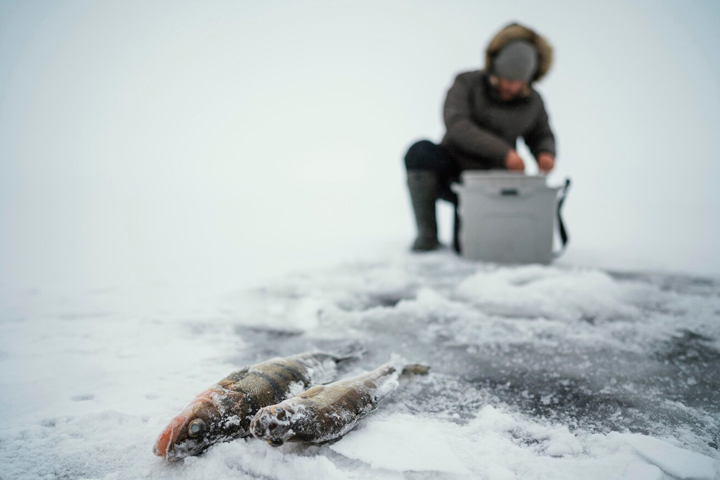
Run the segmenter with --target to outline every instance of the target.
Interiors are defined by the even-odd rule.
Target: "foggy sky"
[[[715,2],[649,2],[613,1],[590,5],[568,2],[312,1],[264,4],[236,1],[4,1],[0,5],[0,285],[23,288],[55,284],[101,285],[168,280],[246,283],[266,279],[294,268],[307,269],[376,252],[407,249],[415,235],[401,158],[409,145],[420,137],[439,141],[444,131],[440,107],[456,73],[483,67],[483,49],[492,35],[509,21],[518,20],[546,35],[555,48],[556,62],[548,77],[537,86],[544,98],[558,141],[558,165],[549,182],[574,181],[564,212],[573,241],[563,263],[622,269],[649,269],[720,276],[720,194],[715,186],[720,170],[713,134],[720,128],[720,62],[715,48],[720,42],[720,9]],[[442,238],[449,237],[449,209],[442,208]]]

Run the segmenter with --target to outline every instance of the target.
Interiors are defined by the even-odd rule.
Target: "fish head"
[[[209,389],[196,397],[181,413],[174,417],[158,438],[153,450],[156,455],[163,457],[169,461],[175,461],[190,456],[199,455],[214,444],[240,437],[250,435],[247,431],[247,422],[242,421],[247,415],[248,406],[243,394],[222,389]]]
[[[255,415],[251,423],[250,428],[251,433],[257,438],[265,441],[272,446],[279,447],[295,434],[291,427],[291,423],[296,412],[292,405],[286,405],[280,404],[263,408]]]

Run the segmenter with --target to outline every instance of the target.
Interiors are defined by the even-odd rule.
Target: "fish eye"
[[[196,437],[202,434],[207,428],[206,424],[203,420],[198,418],[189,423],[188,430],[188,435],[191,437]]]

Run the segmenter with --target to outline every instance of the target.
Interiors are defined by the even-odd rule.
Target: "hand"
[[[548,172],[553,169],[554,165],[554,155],[545,152],[538,154],[537,160],[538,166],[540,171],[544,172]]]
[[[525,167],[524,163],[521,157],[517,153],[516,151],[511,149],[507,154],[505,158],[505,164],[508,169],[512,171],[524,171]]]

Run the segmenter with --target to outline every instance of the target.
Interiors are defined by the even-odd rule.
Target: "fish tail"
[[[430,369],[430,367],[426,365],[418,364],[409,364],[404,367],[401,374],[401,377],[404,377],[412,375],[427,375]]]

